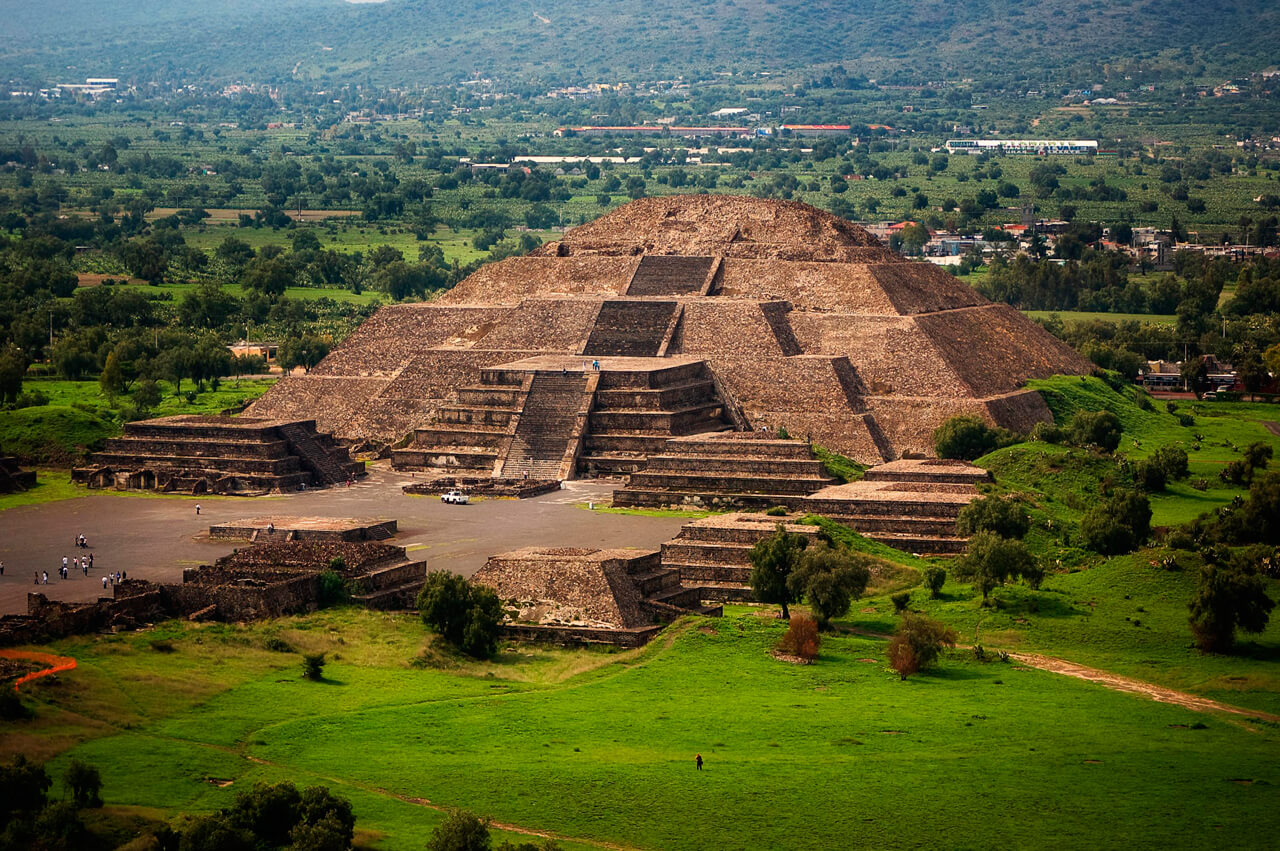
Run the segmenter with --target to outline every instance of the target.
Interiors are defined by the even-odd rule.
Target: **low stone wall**
[[[511,497],[520,499],[531,498],[559,490],[562,484],[557,480],[531,480],[504,478],[451,477],[443,479],[407,485],[402,489],[406,494],[423,495],[439,495],[456,488],[474,496]]]

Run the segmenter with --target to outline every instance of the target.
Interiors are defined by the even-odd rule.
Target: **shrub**
[[[939,597],[946,580],[946,569],[939,567],[929,567],[924,570],[924,579],[925,585],[928,589],[931,597],[935,599]]]
[[[489,851],[491,844],[488,820],[483,820],[471,813],[455,808],[433,832],[426,845],[427,851]]]
[[[907,611],[910,601],[910,591],[903,591],[892,594],[890,598],[896,613],[901,614]]]
[[[325,654],[321,653],[315,654],[310,654],[304,653],[302,657],[302,663],[303,675],[306,679],[314,681],[321,681],[323,678],[323,668],[325,664]]]
[[[786,507],[779,505],[775,506],[770,506],[764,513],[769,516],[784,516],[788,513]]]
[[[976,416],[956,416],[947,420],[933,432],[933,440],[936,453],[940,458],[959,459],[972,461],[1001,447],[1015,442],[1015,438],[1006,430],[992,427]]]
[[[25,720],[34,717],[34,712],[23,703],[18,693],[6,684],[0,687],[0,720],[9,721]]]
[[[1187,453],[1183,450],[1176,446],[1169,445],[1161,447],[1151,456],[1151,462],[1159,466],[1163,471],[1167,480],[1182,480],[1189,476],[1189,463]]]
[[[990,531],[979,531],[970,539],[966,555],[957,561],[953,572],[957,578],[970,580],[982,596],[982,604],[986,606],[991,591],[1011,578],[1021,576],[1043,577],[1036,559],[1021,541],[1006,539]]]
[[[1054,423],[1039,422],[1032,429],[1030,433],[1030,438],[1035,441],[1039,441],[1052,444],[1057,444],[1062,442],[1063,438],[1063,433]]]
[[[987,496],[973,501],[960,510],[957,520],[957,530],[963,535],[971,535],[980,531],[990,531],[1006,538],[1022,538],[1030,528],[1030,516],[1018,501],[997,496]]]
[[[905,613],[888,645],[889,663],[904,681],[912,674],[930,667],[941,654],[944,647],[954,647],[958,636],[954,629],[929,617],[911,613]]]
[[[790,618],[788,629],[777,643],[777,650],[788,655],[795,656],[810,662],[818,656],[821,641],[817,620],[801,615],[797,615]]]
[[[477,658],[488,658],[496,649],[499,629],[504,613],[499,599],[493,590],[484,586],[474,586],[465,579],[448,571],[436,571],[429,574],[416,601],[422,620],[448,642],[462,651]]]
[[[1150,532],[1151,509],[1148,499],[1139,492],[1118,488],[1108,497],[1087,511],[1081,523],[1081,533],[1086,547],[1104,555],[1117,555],[1131,551],[1145,542]]]
[[[273,636],[266,639],[264,643],[265,649],[272,652],[285,653],[290,653],[294,652],[294,648],[286,641],[277,636]]]
[[[21,753],[10,762],[0,766],[0,826],[16,815],[26,819],[33,818],[45,805],[47,792],[51,784],[50,778],[42,765],[31,762]]]
[[[1148,493],[1156,493],[1164,490],[1167,483],[1167,475],[1165,470],[1154,458],[1137,462],[1134,466],[1134,475],[1135,483],[1144,491]]]
[[[321,572],[318,578],[319,589],[318,594],[318,602],[321,608],[326,607],[344,602],[349,598],[344,578],[332,567]],[[340,558],[333,561],[341,561]]]
[[[1234,646],[1236,629],[1257,633],[1265,629],[1276,603],[1267,596],[1265,581],[1245,554],[1236,554],[1223,564],[1218,553],[1209,553],[1197,579],[1196,589],[1189,604],[1190,613],[1189,622],[1198,647],[1204,652],[1226,653]]]
[[[788,577],[787,584],[796,599],[807,599],[820,628],[827,629],[831,619],[847,614],[852,602],[863,594],[870,578],[869,560],[866,556],[852,554],[821,542],[803,551],[797,567]]]
[[[1076,411],[1066,430],[1068,440],[1075,445],[1084,447],[1095,446],[1112,453],[1119,445],[1122,431],[1119,419],[1109,411]]]

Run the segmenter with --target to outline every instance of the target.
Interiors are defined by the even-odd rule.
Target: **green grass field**
[[[597,843],[646,848],[933,847],[944,824],[948,847],[1190,847],[1208,823],[1225,848],[1265,848],[1279,818],[1271,804],[1280,775],[1280,733],[1271,725],[1206,716],[1016,665],[980,662],[957,650],[932,673],[903,682],[886,669],[883,641],[847,635],[827,637],[817,664],[798,668],[768,655],[783,626],[760,609],[734,608],[724,620],[681,622],[643,651],[613,653],[514,647],[491,663],[461,663],[432,649],[422,626],[406,616],[340,610],[245,627],[167,623],[151,632],[63,640],[54,649],[79,659],[77,671],[32,686],[38,719],[0,728],[4,750],[56,756],[53,771],[73,756],[101,766],[108,805],[196,812],[217,808],[257,779],[323,782],[353,799],[360,822],[384,849],[420,848],[440,813],[404,799],[426,799],[434,806],[462,806],[504,822]],[[331,655],[322,684],[302,681],[297,656],[262,649],[268,636]],[[168,639],[174,652],[159,653],[150,642]],[[706,771],[694,771],[693,753],[704,754]]]
[[[1176,315],[1154,314],[1133,314],[1071,311],[1043,311],[1029,310],[1021,312],[1033,319],[1048,319],[1053,316],[1058,316],[1067,325],[1078,324],[1095,321],[1118,323],[1129,321],[1163,325],[1176,325],[1177,319]]]

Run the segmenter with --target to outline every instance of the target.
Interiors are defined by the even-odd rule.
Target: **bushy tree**
[[[954,647],[958,637],[955,630],[941,622],[923,615],[904,613],[888,646],[889,663],[904,681],[911,675],[932,666],[945,647]]]
[[[1109,411],[1076,411],[1067,428],[1067,439],[1078,447],[1096,446],[1108,452],[1113,452],[1119,446],[1122,430],[1119,419]]]
[[[932,566],[924,569],[924,579],[925,585],[928,589],[932,598],[938,598],[945,583],[947,574],[945,569],[940,567]]]
[[[76,806],[82,808],[94,808],[103,806],[100,794],[102,783],[99,771],[96,767],[83,762],[77,759],[72,759],[67,766],[63,778],[64,785],[70,794]]]
[[[323,678],[323,669],[325,662],[325,654],[321,653],[304,653],[302,656],[302,665],[303,675],[306,679],[314,681],[321,681]]]
[[[13,818],[32,819],[44,806],[51,781],[43,765],[29,761],[24,754],[19,754],[10,762],[0,766],[0,829]]]
[[[790,619],[789,606],[800,598],[787,580],[798,566],[808,542],[804,536],[786,531],[783,523],[778,523],[773,534],[758,541],[750,552],[749,557],[752,568],[749,581],[755,598],[761,602],[781,605],[781,618]]]
[[[1133,465],[1133,473],[1135,482],[1145,493],[1155,493],[1165,490],[1167,483],[1167,474],[1164,468],[1155,458],[1139,461]]]
[[[818,656],[821,640],[817,620],[801,615],[795,615],[790,618],[788,629],[779,641],[777,648],[780,652],[800,658],[810,662]]]
[[[1151,457],[1150,461],[1159,466],[1164,473],[1167,480],[1181,480],[1189,477],[1189,460],[1186,452],[1177,446],[1165,445],[1156,450]]]
[[[1189,604],[1190,614],[1189,622],[1198,647],[1205,652],[1228,653],[1234,645],[1237,628],[1254,634],[1263,631],[1276,604],[1266,593],[1265,580],[1247,554],[1239,553],[1229,556],[1211,551],[1206,554],[1206,562],[1198,574],[1195,591]]]
[[[991,427],[978,417],[965,415],[950,418],[934,431],[933,436],[935,451],[940,458],[972,460],[1013,442],[1014,438],[1010,433],[1003,429]]]
[[[870,579],[869,559],[830,546],[823,541],[803,551],[797,567],[788,577],[787,584],[795,598],[807,600],[820,628],[828,629],[831,619],[847,614],[852,603],[862,595]]]
[[[960,510],[957,520],[957,530],[963,535],[971,535],[981,531],[990,531],[1006,538],[1023,538],[1030,528],[1030,516],[1021,503],[1015,500],[996,496],[986,496],[973,501]]]
[[[1123,489],[1117,489],[1086,512],[1081,522],[1081,533],[1086,547],[1104,555],[1117,555],[1131,551],[1144,543],[1150,534],[1151,509],[1147,497],[1138,491]]]
[[[1036,559],[1021,541],[1006,539],[991,531],[979,531],[970,538],[966,554],[956,562],[953,572],[958,579],[971,581],[974,586],[982,595],[982,604],[986,605],[992,590],[1013,578],[1025,576],[1043,576]]]
[[[27,362],[21,351],[11,344],[0,347],[0,403],[12,403],[21,394],[23,381],[26,372]]]
[[[488,822],[467,811],[454,809],[433,832],[426,846],[427,851],[489,851],[491,844]]]
[[[501,622],[504,614],[501,603],[493,589],[480,585],[473,585],[465,579],[448,571],[437,571],[430,573],[416,601],[422,620],[448,642],[469,655],[479,658],[487,658],[495,652]]]

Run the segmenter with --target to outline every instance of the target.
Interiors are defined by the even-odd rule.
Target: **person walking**
[[[0,560],[0,576],[1,578],[4,574],[4,564],[2,560]]]
[[[201,513],[201,505],[202,504],[198,503],[195,506],[195,512],[198,517]]]
[[[68,564],[68,557],[64,556],[62,559],[62,569],[65,570]]]
[[[48,576],[47,571],[42,571],[41,576],[42,584],[47,585],[48,583]]]
[[[697,770],[700,771],[703,769],[703,758],[700,753],[695,756],[695,761]]]
[[[106,590],[108,586],[108,578],[105,574],[102,578],[103,589]]]

